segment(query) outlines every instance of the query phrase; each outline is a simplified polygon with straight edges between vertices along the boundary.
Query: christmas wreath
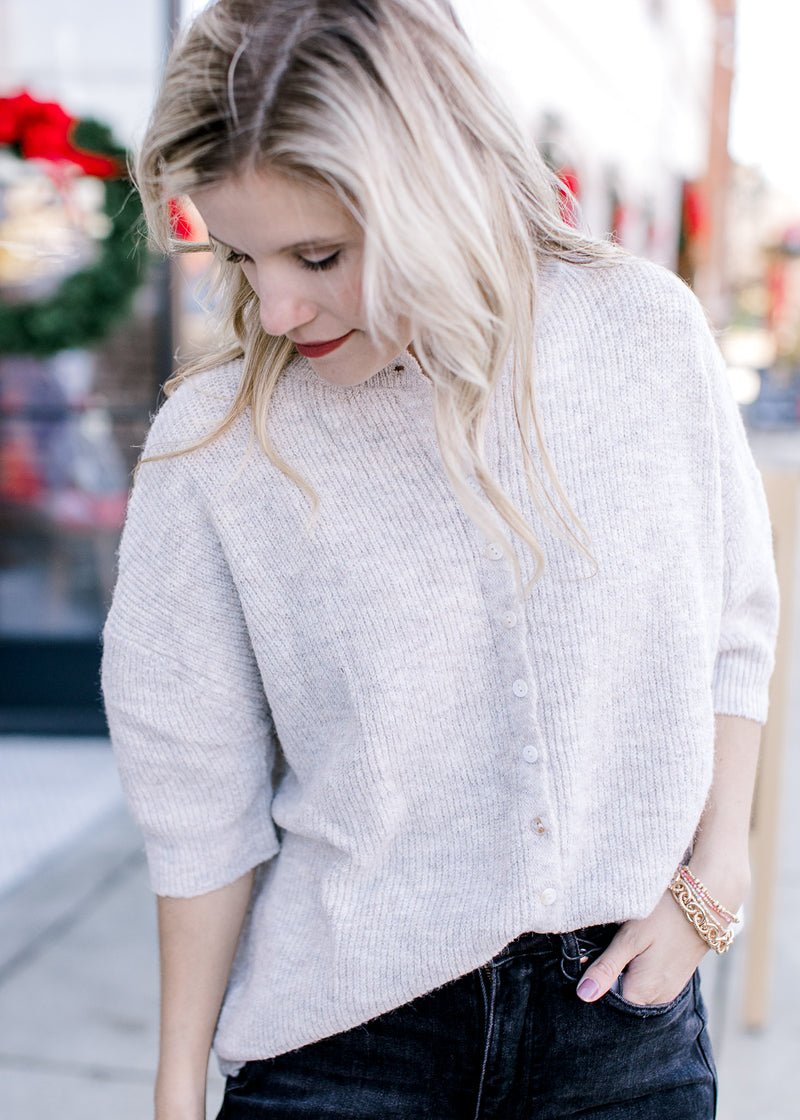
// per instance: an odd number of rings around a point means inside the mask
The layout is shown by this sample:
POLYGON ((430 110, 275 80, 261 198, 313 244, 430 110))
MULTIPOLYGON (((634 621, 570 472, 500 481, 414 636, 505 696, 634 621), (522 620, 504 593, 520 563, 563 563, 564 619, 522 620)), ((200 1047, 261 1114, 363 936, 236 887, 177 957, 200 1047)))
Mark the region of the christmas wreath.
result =
POLYGON ((92 119, 78 120, 69 116, 58 104, 39 102, 24 93, 14 97, 0 98, 0 150, 6 149, 19 159, 48 161, 50 175, 58 179, 81 174, 101 181, 104 191, 105 228, 92 263, 64 277, 56 290, 37 300, 4 300, 0 305, 0 353, 46 357, 62 350, 89 346, 102 340, 115 322, 125 315, 143 275, 145 256, 140 237, 141 202, 127 174, 126 154, 107 127, 92 119))

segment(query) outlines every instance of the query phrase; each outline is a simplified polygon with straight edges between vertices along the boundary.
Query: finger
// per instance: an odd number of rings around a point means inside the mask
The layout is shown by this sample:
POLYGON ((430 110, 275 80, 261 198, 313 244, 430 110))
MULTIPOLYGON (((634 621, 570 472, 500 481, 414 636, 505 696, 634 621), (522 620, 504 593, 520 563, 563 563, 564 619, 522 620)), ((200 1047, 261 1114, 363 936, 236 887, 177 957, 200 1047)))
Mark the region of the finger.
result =
POLYGON ((637 955, 637 950, 630 935, 624 925, 617 933, 607 948, 584 973, 577 988, 577 994, 584 1002, 594 1002, 607 993, 627 965, 637 955))

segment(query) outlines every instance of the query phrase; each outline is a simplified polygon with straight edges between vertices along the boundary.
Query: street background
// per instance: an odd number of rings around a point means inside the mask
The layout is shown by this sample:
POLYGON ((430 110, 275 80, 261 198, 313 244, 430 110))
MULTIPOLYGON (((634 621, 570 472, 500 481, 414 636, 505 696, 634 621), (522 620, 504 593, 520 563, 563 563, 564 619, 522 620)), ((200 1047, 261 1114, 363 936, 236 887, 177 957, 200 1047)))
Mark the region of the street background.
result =
MULTIPOLYGON (((126 309, 78 342, 63 322, 63 344, 10 331, 0 314, 0 1112, 4 1120, 149 1120, 156 1057, 157 958, 154 908, 139 838, 124 808, 98 699, 98 637, 114 579, 115 553, 133 465, 160 390, 175 363, 204 348, 208 326, 198 299, 205 264, 199 255, 172 266, 144 257, 126 309)), ((455 0, 454 5, 494 78, 553 167, 590 230, 677 271, 695 289, 715 325, 758 463, 800 478, 800 147, 792 141, 800 91, 800 5, 792 0, 455 0)), ((123 147, 134 149, 146 123, 170 37, 200 4, 194 0, 71 0, 0 0, 0 312, 45 302, 76 271, 99 261, 113 233, 104 207, 105 173, 76 165, 76 147, 28 147, 32 111, 58 123, 54 103, 76 121, 99 120, 123 147)), ((754 890, 734 950, 702 965, 721 1086, 719 1120, 799 1120, 795 1083, 800 1043, 800 813, 800 592, 800 554, 787 521, 775 530, 795 558, 782 593, 795 602, 784 632, 785 683, 771 710, 786 719, 779 743, 771 742, 771 794, 761 805, 760 829, 777 829, 774 859, 759 841, 756 885, 773 887, 771 900, 754 890), (748 978, 756 951, 765 967, 759 1028, 746 1025, 748 978)), ((187 203, 176 213, 178 235, 202 239, 204 232, 187 203)), ((209 1080, 209 1117, 221 1093, 222 1080, 213 1068, 209 1080)))

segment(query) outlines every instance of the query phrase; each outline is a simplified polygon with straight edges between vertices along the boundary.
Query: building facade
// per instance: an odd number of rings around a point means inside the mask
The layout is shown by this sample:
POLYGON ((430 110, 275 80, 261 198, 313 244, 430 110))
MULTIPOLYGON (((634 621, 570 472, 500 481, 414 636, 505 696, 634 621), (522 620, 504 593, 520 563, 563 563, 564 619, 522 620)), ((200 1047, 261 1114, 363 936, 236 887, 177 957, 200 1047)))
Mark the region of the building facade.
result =
POLYGON ((573 177, 586 223, 595 235, 615 234, 623 245, 670 267, 678 266, 684 184, 702 181, 707 171, 714 66, 715 12, 711 0, 617 0, 605 4, 587 0, 456 0, 456 9, 499 84, 514 103, 526 129, 544 149, 553 164, 573 177))

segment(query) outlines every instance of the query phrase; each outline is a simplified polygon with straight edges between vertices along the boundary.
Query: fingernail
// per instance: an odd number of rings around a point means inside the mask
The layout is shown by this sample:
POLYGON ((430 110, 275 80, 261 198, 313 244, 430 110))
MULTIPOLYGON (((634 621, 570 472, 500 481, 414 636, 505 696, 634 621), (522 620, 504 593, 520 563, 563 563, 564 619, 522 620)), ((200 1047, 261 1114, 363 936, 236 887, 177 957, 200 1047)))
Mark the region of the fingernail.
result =
POLYGON ((597 996, 599 992, 599 986, 595 980, 589 977, 585 977, 580 983, 577 988, 577 994, 580 999, 589 1002, 593 1001, 597 996))

